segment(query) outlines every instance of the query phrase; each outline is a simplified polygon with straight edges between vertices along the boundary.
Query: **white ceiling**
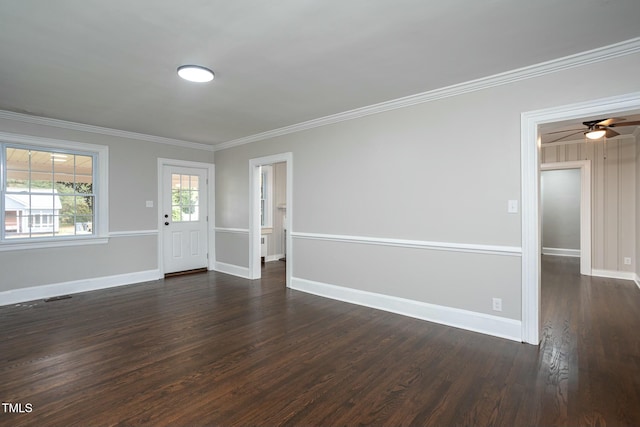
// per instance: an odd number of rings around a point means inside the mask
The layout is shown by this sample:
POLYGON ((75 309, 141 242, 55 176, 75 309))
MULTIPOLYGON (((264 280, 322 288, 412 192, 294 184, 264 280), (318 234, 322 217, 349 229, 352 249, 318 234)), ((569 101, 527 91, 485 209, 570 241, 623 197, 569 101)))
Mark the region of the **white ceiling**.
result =
POLYGON ((601 47, 640 36, 640 0, 446 0, 89 0, 0 0, 0 109, 188 141, 216 144, 389 100, 455 84, 601 47), (217 78, 209 84, 188 83, 177 77, 176 68, 189 62, 213 68, 217 78))

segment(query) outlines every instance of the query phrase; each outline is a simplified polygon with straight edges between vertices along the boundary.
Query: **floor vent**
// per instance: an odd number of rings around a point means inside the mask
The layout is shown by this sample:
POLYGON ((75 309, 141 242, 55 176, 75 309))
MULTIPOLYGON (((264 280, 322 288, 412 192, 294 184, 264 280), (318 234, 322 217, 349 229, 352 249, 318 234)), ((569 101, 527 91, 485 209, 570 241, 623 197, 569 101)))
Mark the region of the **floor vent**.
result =
POLYGON ((69 295, 59 295, 61 296, 57 296, 44 299, 44 302, 51 302, 61 300, 73 298, 69 295))

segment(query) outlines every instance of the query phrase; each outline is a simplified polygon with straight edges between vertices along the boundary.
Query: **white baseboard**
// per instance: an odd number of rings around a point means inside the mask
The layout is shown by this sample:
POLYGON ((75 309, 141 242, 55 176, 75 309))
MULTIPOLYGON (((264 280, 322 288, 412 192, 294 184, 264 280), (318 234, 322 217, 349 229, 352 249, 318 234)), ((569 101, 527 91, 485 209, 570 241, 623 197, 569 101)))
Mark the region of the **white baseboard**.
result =
POLYGON ((564 256, 569 257, 580 257, 581 253, 579 249, 572 249, 554 248, 542 247, 542 255, 564 256))
POLYGON ((635 280, 637 276, 634 272, 618 271, 608 270, 592 269, 592 276, 608 278, 628 280, 635 280))
POLYGON ((249 268, 231 264, 216 261, 214 266, 214 270, 220 272, 244 278, 249 279, 249 268))
POLYGON ((8 305, 58 296, 78 293, 132 284, 157 280, 162 277, 158 269, 110 276, 85 279, 54 284, 44 285, 18 289, 0 292, 0 305, 8 305))
POLYGON ((300 278, 292 277, 291 282, 291 288, 320 296, 382 310, 415 318, 503 338, 520 342, 522 337, 522 330, 521 321, 480 313, 396 297, 322 283, 300 278))
POLYGON ((284 257, 286 255, 282 254, 277 254, 275 255, 270 255, 265 257, 265 262, 268 262, 277 261, 284 257))

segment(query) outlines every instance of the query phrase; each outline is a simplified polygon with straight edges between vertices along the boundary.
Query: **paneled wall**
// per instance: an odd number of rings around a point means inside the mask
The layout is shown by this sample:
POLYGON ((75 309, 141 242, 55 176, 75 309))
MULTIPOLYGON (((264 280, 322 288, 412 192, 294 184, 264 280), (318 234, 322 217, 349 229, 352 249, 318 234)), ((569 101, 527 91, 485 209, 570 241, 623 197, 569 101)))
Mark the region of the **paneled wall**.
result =
POLYGON ((636 141, 632 135, 609 140, 605 143, 602 141, 573 143, 542 148, 541 163, 549 163, 582 160, 591 161, 592 183, 592 269, 612 271, 635 271, 636 255, 636 141), (624 264, 624 258, 631 258, 631 265, 624 264))

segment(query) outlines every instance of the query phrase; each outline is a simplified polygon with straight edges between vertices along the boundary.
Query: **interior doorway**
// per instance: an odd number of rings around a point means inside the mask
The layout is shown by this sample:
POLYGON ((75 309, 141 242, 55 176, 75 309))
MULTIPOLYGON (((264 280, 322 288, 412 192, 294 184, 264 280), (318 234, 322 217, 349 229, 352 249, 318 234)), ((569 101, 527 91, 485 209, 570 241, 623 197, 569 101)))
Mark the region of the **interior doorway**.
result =
POLYGON ((546 109, 522 113, 521 121, 522 223, 522 341, 539 346, 541 325, 541 230, 540 207, 540 141, 539 126, 547 123, 593 116, 613 116, 618 113, 640 109, 640 91, 635 93, 546 109))
POLYGON ((588 160, 578 161, 551 163, 542 164, 540 169, 541 173, 541 235, 542 253, 547 255, 576 256, 580 259, 580 274, 592 276, 592 261, 591 186, 591 165, 588 160), (556 198, 563 201, 562 206, 544 206, 545 200, 553 203, 556 198), (566 218, 561 215, 574 215, 566 210, 577 210, 576 218, 566 218), (578 222, 572 225, 560 221, 564 219, 578 222), (571 198, 577 198, 577 206, 573 206, 571 198), (565 212, 549 211, 555 208, 559 208, 565 212), (545 214, 549 214, 550 220, 545 221, 545 214), (550 243, 544 241, 549 239, 554 238, 550 243), (574 194, 561 194, 567 191, 574 194), (544 174, 547 179, 545 188, 544 174), (576 173, 578 177, 574 177, 572 171, 576 173), (570 252, 577 248, 577 253, 570 252), (577 230, 577 234, 573 229, 573 225, 577 230), (555 190, 561 192, 556 195, 555 190), (573 179, 577 178, 577 183, 573 179))
POLYGON ((292 197, 293 175, 292 153, 283 153, 250 160, 250 189, 249 276, 252 280, 261 278, 262 272, 262 260, 269 261, 286 262, 285 273, 286 286, 290 287, 292 274, 293 256, 291 233, 293 221, 292 197))

